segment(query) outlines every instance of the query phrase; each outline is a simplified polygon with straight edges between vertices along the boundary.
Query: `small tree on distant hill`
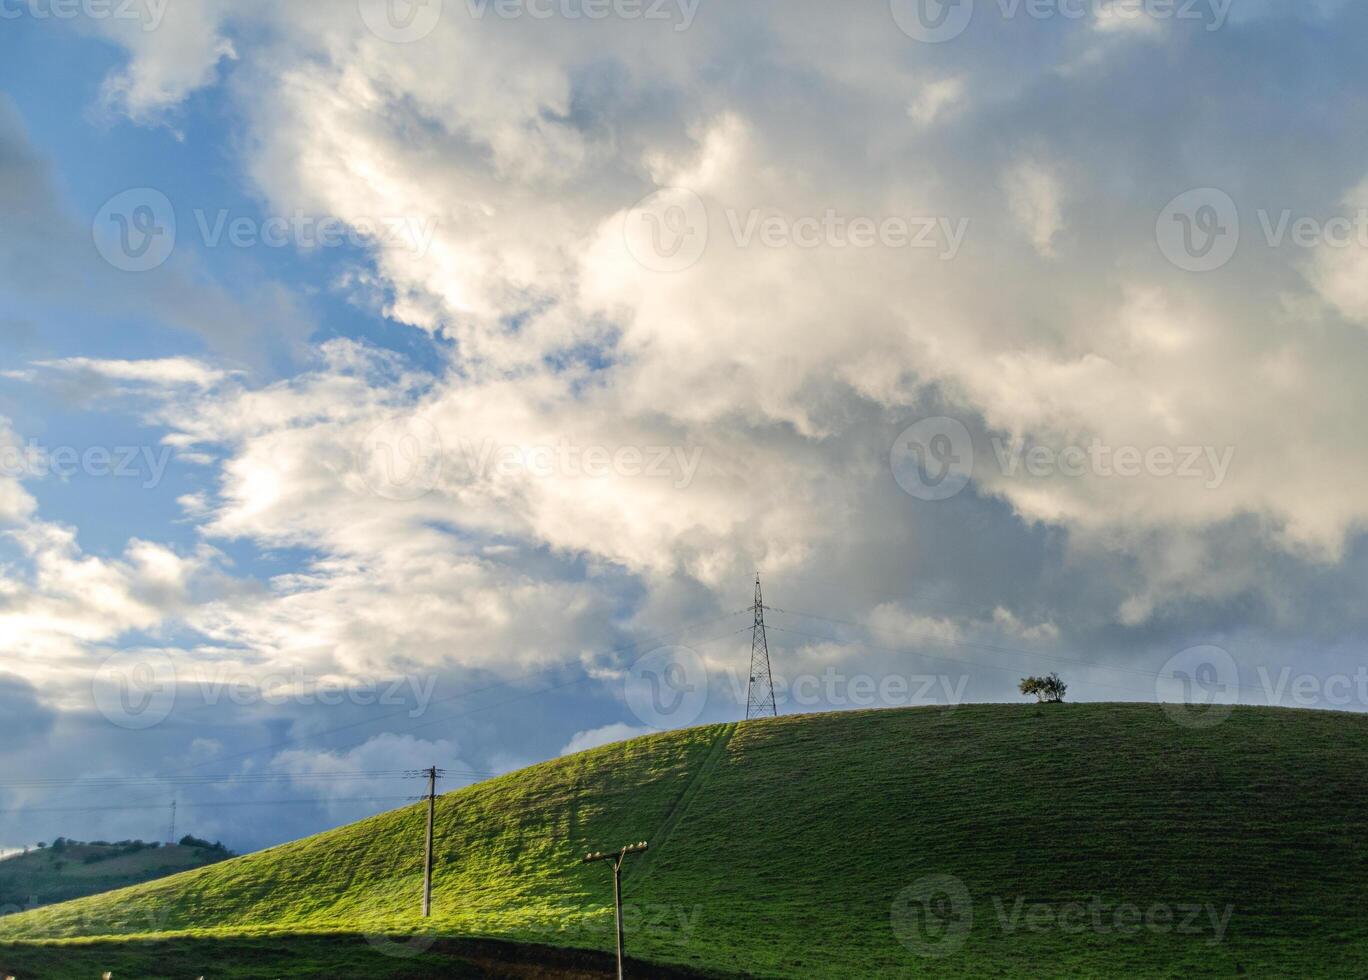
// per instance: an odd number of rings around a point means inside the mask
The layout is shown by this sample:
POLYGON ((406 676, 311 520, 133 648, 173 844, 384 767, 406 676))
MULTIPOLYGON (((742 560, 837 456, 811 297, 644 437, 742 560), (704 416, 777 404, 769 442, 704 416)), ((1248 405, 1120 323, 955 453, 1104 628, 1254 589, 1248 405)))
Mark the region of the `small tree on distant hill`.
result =
POLYGON ((1058 703, 1063 701, 1068 687, 1056 672, 1043 677, 1026 677, 1021 680, 1019 690, 1024 695, 1035 695, 1039 703, 1058 703))

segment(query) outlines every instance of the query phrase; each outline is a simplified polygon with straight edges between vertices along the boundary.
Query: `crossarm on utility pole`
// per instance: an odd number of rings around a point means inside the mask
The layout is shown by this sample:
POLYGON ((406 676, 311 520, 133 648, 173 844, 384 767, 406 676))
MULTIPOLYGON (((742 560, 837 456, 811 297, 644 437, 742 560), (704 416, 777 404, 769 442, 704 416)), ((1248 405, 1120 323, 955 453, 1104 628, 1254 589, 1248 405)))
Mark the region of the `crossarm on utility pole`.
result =
POLYGON ((645 841, 626 846, 615 852, 595 852, 587 854, 583 859, 582 863, 608 862, 612 869, 614 881, 614 901, 616 921, 618 980, 624 980, 624 936, 621 894, 621 867, 628 856, 646 851, 649 846, 645 841))

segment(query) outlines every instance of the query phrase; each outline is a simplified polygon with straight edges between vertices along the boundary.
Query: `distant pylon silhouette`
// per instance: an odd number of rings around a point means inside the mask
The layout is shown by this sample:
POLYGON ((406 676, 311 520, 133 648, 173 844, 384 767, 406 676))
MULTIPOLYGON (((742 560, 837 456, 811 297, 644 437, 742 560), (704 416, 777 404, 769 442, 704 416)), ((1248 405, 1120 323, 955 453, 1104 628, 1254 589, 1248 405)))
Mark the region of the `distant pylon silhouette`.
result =
POLYGON ((753 635, 746 718, 770 716, 777 717, 777 712, 763 614, 764 608, 759 574, 757 573, 755 586, 753 635))

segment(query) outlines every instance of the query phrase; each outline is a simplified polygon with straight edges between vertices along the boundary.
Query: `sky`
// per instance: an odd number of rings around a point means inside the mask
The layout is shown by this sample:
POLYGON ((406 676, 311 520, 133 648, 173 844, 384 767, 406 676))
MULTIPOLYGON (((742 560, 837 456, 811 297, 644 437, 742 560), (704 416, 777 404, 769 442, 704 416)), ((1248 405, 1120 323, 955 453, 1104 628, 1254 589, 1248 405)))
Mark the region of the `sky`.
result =
POLYGON ((1176 725, 1220 724, 1226 703, 1368 711, 1364 603, 1368 466, 1368 103, 1360 44, 1368 9, 1347 0, 903 0, 842 5, 802 0, 368 0, 286 4, 247 0, 0 0, 0 844, 0 850, 52 839, 163 838, 174 799, 179 829, 247 851, 391 808, 422 791, 411 770, 440 765, 447 788, 637 734, 745 717, 758 570, 780 713, 1018 700, 1021 677, 1058 671, 1074 700, 1168 701, 1176 725))

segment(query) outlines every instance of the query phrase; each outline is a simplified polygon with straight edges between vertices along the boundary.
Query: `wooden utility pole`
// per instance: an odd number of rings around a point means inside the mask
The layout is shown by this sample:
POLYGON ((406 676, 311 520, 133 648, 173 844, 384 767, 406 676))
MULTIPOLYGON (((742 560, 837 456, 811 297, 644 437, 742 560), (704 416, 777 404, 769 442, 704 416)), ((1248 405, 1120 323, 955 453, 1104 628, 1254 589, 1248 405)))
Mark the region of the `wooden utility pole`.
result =
POLYGON ((426 826, 424 876, 422 907, 422 917, 429 918, 431 911, 431 884, 433 864, 433 832, 435 801, 435 786, 438 770, 431 766, 426 772, 428 783, 427 802, 428 802, 426 826))
POLYGON ((627 856, 646 851, 649 843, 643 841, 637 844, 623 847, 620 851, 607 853, 597 852, 586 855, 581 863, 591 863, 601 861, 607 861, 612 868, 614 884, 614 897, 616 921, 617 980, 624 980, 624 937, 621 895, 621 867, 627 856))

